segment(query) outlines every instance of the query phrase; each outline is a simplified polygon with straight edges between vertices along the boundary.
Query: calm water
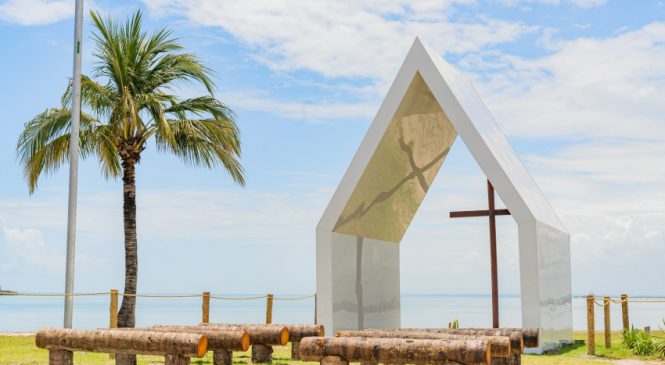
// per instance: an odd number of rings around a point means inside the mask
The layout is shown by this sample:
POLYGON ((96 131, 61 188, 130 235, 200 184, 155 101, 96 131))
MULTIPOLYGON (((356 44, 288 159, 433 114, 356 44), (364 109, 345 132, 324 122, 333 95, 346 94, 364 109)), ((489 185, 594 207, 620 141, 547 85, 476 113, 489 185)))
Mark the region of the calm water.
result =
MULTIPOLYGON (((462 327, 482 327, 491 325, 490 297, 482 295, 403 295, 402 300, 402 327, 444 327, 454 319, 458 319, 462 327)), ((0 331, 33 331, 42 326, 62 326, 63 299, 58 297, 54 298, 0 296, 0 331)), ((201 316, 201 298, 169 299, 138 298, 137 307, 137 327, 164 323, 189 325, 199 323, 201 316)), ((223 301, 212 299, 211 304, 211 322, 261 322, 265 320, 265 299, 249 301, 223 301)), ((75 302, 74 326, 80 328, 108 327, 109 307, 109 296, 96 297, 76 297, 75 302)), ((314 319, 314 303, 313 298, 301 301, 275 301, 273 308, 273 323, 312 323, 314 319)), ((630 303, 630 317, 633 324, 638 327, 650 326, 657 328, 665 317, 665 303, 630 303)), ((517 296, 500 297, 500 314, 502 326, 521 326, 520 300, 517 296)), ((586 308, 585 297, 576 297, 573 301, 574 329, 583 331, 586 327, 586 308)), ((620 305, 613 305, 611 314, 612 328, 621 328, 620 305)), ((602 307, 596 307, 596 329, 602 329, 602 307)))

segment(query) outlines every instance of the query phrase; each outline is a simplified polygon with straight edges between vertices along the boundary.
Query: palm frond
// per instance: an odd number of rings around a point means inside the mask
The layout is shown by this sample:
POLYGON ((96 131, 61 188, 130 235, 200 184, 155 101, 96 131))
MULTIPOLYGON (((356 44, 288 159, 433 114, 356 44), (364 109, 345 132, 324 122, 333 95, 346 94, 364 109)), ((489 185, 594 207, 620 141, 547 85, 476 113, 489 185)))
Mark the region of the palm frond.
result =
POLYGON ((169 139, 164 138, 161 134, 157 133, 156 138, 158 149, 171 152, 183 160, 187 164, 212 168, 218 165, 223 165, 235 182, 245 185, 244 171, 239 161, 240 153, 240 143, 236 126, 232 121, 216 119, 178 119, 168 121, 173 137, 169 139))
MULTIPOLYGON (((112 85, 103 85, 91 79, 86 75, 82 75, 81 80, 81 96, 83 107, 89 109, 98 116, 107 116, 112 112, 115 100, 117 100, 117 92, 112 85)), ((72 86, 71 79, 66 90, 61 99, 62 105, 64 107, 71 108, 72 100, 72 86)))
MULTIPOLYGON (((46 110, 25 125, 25 130, 21 133, 17 146, 17 154, 31 193, 36 189, 39 176, 43 173, 49 174, 59 169, 64 162, 68 160, 69 156, 71 110, 63 108, 46 110)), ((95 143, 95 119, 88 115, 82 113, 81 117, 80 142, 80 156, 85 159, 93 150, 95 143)))

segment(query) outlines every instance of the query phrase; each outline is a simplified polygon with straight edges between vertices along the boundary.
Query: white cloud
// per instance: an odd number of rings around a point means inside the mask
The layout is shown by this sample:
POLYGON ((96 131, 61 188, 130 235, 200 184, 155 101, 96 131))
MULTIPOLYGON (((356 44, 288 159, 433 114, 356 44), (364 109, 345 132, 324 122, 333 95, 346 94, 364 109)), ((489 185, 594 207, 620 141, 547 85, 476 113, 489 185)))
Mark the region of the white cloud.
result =
POLYGON ((351 102, 332 100, 305 100, 301 97, 290 100, 265 95, 255 91, 230 92, 225 98, 235 107, 272 112, 283 117, 312 121, 355 118, 371 118, 379 105, 381 96, 386 92, 408 49, 417 35, 429 45, 447 54, 456 55, 478 51, 515 40, 539 29, 519 22, 499 20, 483 15, 478 4, 473 0, 429 1, 346 1, 304 2, 291 0, 273 1, 229 2, 210 0, 199 1, 177 0, 144 0, 152 15, 184 17, 196 25, 221 28, 250 49, 253 58, 279 74, 286 74, 304 70, 322 75, 327 80, 345 80, 345 85, 335 85, 351 102), (472 10, 475 15, 455 16, 461 4, 472 10))
POLYGON ((662 140, 665 135, 665 125, 662 118, 665 113, 665 106, 662 102, 662 91, 665 87, 665 29, 665 23, 652 23, 635 30, 604 39, 586 38, 552 43, 553 52, 545 57, 528 59, 502 54, 490 54, 470 56, 461 63, 469 73, 475 76, 475 81, 490 108, 508 134, 519 136, 552 138, 561 137, 577 139, 582 138, 640 138, 652 140, 662 140))
POLYGON ((6 249, 13 263, 28 264, 37 270, 56 271, 61 270, 64 265, 64 254, 52 247, 46 245, 41 231, 33 228, 2 228, 6 249))
POLYGON ((8 0, 0 4, 0 20, 25 25, 39 25, 52 23, 69 18, 74 15, 74 2, 67 0, 8 0))
MULTIPOLYGON (((500 0, 500 3, 507 6, 517 6, 525 3, 527 4, 540 3, 540 4, 557 6, 562 4, 561 0, 500 0)), ((564 0, 563 2, 572 5, 582 8, 589 8, 601 6, 606 4, 607 0, 564 0)))
MULTIPOLYGON (((358 97, 355 102, 284 100, 250 91, 229 93, 237 106, 248 109, 267 111, 289 118, 315 121, 358 117, 371 119, 415 35, 420 35, 427 44, 445 55, 463 55, 459 64, 474 81, 501 126, 512 136, 554 138, 664 138, 665 126, 660 120, 665 111, 659 91, 665 87, 665 24, 655 23, 607 38, 585 38, 564 41, 554 40, 547 29, 477 15, 463 22, 457 21, 455 2, 446 2, 433 6, 431 2, 418 7, 410 6, 405 2, 297 2, 283 1, 230 3, 207 0, 194 2, 185 0, 144 0, 154 15, 177 14, 199 25, 220 27, 254 50, 253 56, 277 71, 308 70, 334 79, 359 78, 361 87, 345 91, 358 97), (501 43, 512 42, 524 34, 540 30, 545 38, 542 43, 551 51, 547 56, 528 59, 503 53, 493 48, 501 43)), ((602 1, 576 1, 576 5, 601 5, 602 1)), ((478 5, 467 1, 471 8, 478 5)))
POLYGON ((331 120, 339 120, 351 118, 360 118, 371 119, 377 108, 377 103, 369 101, 365 102, 350 103, 346 103, 334 101, 329 103, 322 102, 318 103, 310 103, 294 101, 286 101, 278 100, 269 96, 259 92, 241 91, 224 91, 219 95, 226 103, 234 108, 238 108, 266 112, 295 120, 313 122, 331 120))
POLYGON ((247 45, 258 49, 257 58, 275 70, 310 70, 328 77, 357 77, 378 80, 383 84, 389 82, 415 36, 419 35, 429 44, 450 54, 477 51, 485 47, 513 40, 534 29, 519 23, 487 18, 480 15, 466 22, 451 21, 449 16, 454 13, 453 3, 474 3, 470 1, 421 2, 399 1, 384 2, 332 1, 324 2, 276 1, 226 2, 211 0, 198 1, 176 0, 144 0, 154 15, 175 14, 184 16, 199 25, 220 27, 247 45))

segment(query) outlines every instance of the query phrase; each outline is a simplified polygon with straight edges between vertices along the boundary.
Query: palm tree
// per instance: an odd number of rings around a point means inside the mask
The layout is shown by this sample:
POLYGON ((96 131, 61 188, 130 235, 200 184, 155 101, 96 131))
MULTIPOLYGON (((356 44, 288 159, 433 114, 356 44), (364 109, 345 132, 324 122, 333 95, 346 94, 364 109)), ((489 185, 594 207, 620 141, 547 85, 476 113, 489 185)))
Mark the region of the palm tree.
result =
MULTIPOLYGON (((84 111, 81 116, 80 141, 80 158, 94 156, 99 159, 102 173, 107 179, 122 177, 125 257, 125 294, 135 294, 137 289, 137 268, 136 197, 135 170, 150 139, 154 140, 158 151, 173 153, 188 164, 210 168, 222 165, 236 183, 244 185, 243 169, 239 161, 240 151, 239 131, 234 121, 234 114, 229 108, 213 97, 212 72, 195 55, 182 52, 183 48, 167 28, 148 34, 142 30, 142 13, 138 11, 123 24, 110 18, 102 19, 99 13, 90 12, 95 30, 93 37, 96 44, 96 63, 91 77, 82 76, 82 103, 84 111), (202 84, 207 93, 203 96, 183 100, 171 92, 182 81, 202 84)), ((27 123, 18 141, 17 152, 31 194, 35 191, 41 173, 49 174, 59 169, 68 159, 72 94, 71 84, 64 93, 61 107, 48 109, 27 123)), ((118 318, 118 327, 135 327, 135 296, 124 296, 118 318)))

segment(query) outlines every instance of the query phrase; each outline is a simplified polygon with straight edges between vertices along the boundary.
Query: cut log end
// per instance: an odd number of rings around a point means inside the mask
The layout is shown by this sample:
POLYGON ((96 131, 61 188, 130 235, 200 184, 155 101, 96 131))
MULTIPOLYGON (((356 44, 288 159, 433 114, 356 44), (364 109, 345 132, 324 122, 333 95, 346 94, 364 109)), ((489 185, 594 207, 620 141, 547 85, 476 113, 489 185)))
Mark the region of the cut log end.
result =
POLYGON ((246 351, 249 349, 250 345, 250 337, 248 333, 246 332, 244 332, 244 333, 241 340, 242 346, 242 351, 246 351))
POLYGON ((280 331, 280 342, 282 346, 284 346, 288 343, 289 339, 289 333, 287 328, 285 327, 283 327, 280 331))
POLYGON ((206 336, 201 336, 200 340, 199 340, 197 352, 198 357, 204 357, 205 355, 208 350, 208 340, 206 336))

